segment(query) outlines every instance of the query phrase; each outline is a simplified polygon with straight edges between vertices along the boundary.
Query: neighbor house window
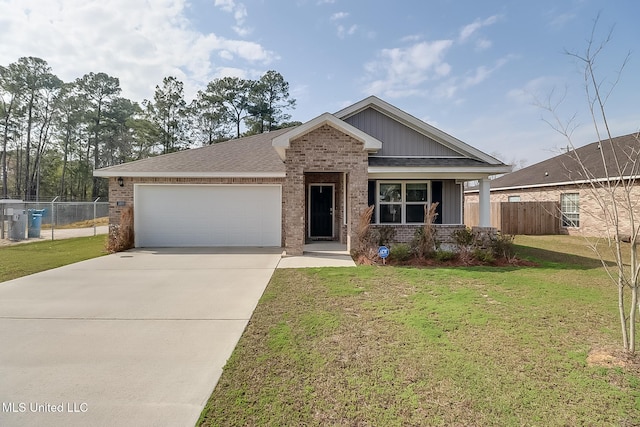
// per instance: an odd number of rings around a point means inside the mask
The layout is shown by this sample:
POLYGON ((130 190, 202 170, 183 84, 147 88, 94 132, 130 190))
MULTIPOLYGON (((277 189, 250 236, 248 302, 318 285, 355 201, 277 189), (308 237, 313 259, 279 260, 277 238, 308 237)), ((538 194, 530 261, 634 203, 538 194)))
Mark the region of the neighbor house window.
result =
POLYGON ((514 196, 508 196, 508 202, 520 202, 520 196, 518 195, 514 196))
POLYGON ((424 223, 424 207, 428 202, 428 182, 402 181, 396 182, 379 182, 378 187, 379 224, 417 224, 424 223))
POLYGON ((579 193, 567 193, 565 194, 561 194, 561 205, 562 227, 579 227, 579 193))

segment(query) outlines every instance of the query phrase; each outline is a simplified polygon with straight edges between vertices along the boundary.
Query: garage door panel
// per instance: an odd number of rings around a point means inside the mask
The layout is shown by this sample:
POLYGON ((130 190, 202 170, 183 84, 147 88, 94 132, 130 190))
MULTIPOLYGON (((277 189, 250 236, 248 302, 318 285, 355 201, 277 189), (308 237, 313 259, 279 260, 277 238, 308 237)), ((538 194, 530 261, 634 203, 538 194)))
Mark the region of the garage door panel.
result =
POLYGON ((235 185, 221 186, 199 185, 137 185, 134 193, 136 242, 138 247, 206 246, 281 246, 281 187, 272 185, 235 185))

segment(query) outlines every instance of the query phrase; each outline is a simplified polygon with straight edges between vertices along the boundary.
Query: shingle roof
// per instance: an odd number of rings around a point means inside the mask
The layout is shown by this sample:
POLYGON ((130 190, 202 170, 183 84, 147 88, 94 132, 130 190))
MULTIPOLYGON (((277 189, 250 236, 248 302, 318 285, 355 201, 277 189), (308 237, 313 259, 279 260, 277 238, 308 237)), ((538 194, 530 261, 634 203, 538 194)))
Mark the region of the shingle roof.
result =
POLYGON ((192 174, 194 176, 209 174, 258 174, 280 174, 284 177, 285 169, 284 164, 272 146, 272 138, 291 130, 291 128, 287 128, 252 136, 223 142, 200 148, 186 150, 109 167, 95 171, 95 176, 126 176, 133 174, 137 176, 150 175, 192 174))
POLYGON ((491 189, 519 188, 526 187, 546 186, 563 183, 570 183, 583 181, 589 179, 605 179, 607 175, 605 165, 607 166, 609 177, 624 177, 640 175, 640 141, 637 134, 629 134, 600 142, 595 142, 500 177, 491 181, 491 189), (620 172, 615 163, 616 156, 620 163, 620 172), (579 165, 577 158, 581 162, 585 170, 579 165))

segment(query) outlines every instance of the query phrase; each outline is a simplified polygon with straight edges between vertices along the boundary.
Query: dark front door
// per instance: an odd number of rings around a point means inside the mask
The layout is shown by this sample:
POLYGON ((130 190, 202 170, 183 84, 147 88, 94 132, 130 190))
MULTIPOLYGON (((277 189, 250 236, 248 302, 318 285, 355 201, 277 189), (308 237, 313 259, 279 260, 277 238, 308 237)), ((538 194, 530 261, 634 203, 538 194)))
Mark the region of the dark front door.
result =
POLYGON ((310 237, 315 238, 333 238, 333 191, 334 189, 332 185, 310 185, 310 207, 309 209, 310 237))

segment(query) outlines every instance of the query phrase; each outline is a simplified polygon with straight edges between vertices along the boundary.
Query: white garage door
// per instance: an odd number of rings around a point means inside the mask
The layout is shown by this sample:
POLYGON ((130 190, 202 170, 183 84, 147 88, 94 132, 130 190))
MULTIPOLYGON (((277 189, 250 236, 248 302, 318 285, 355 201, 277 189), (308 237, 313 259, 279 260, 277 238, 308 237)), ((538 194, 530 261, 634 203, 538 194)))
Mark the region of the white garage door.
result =
POLYGON ((136 247, 182 247, 207 246, 281 246, 281 186, 276 185, 139 185, 134 187, 134 220, 136 247))

